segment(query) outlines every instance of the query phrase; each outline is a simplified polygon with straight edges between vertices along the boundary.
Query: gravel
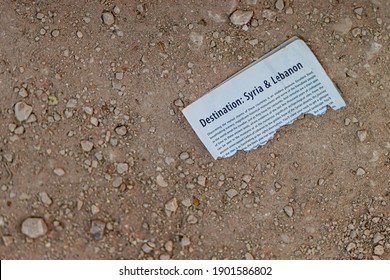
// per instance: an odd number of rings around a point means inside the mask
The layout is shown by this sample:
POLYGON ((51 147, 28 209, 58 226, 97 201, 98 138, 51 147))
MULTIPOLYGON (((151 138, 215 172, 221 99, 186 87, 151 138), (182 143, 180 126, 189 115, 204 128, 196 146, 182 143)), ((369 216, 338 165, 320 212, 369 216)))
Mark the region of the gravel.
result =
POLYGON ((46 234, 48 230, 47 226, 45 222, 42 218, 36 218, 30 217, 23 221, 21 230, 23 234, 30 238, 38 238, 45 235, 46 234))
POLYGON ((16 119, 20 122, 24 121, 28 119, 33 110, 32 106, 25 103, 26 102, 20 101, 22 102, 17 102, 14 107, 14 111, 16 119))
POLYGON ((156 176, 156 181, 158 185, 158 186, 163 187, 168 187, 168 183, 165 180, 163 176, 159 174, 159 175, 156 176))
POLYGON ((175 213, 177 211, 178 207, 177 199, 176 198, 172 198, 172 199, 168 201, 165 205, 165 210, 170 213, 167 214, 175 213))
POLYGON ((357 136, 360 142, 364 142, 366 140, 367 136, 367 131, 365 130, 360 130, 358 131, 357 132, 357 136))
POLYGON ((53 171, 55 175, 56 175, 60 177, 61 177, 65 175, 65 173, 64 169, 60 168, 55 168, 53 171))
POLYGON ((275 8, 280 11, 282 11, 284 8, 284 0, 277 0, 275 3, 275 8))
POLYGON ((80 142, 81 147, 84 152, 89 152, 93 149, 94 145, 91 141, 85 140, 84 140, 80 142))
POLYGON ((292 207, 288 205, 283 208, 283 209, 285 213, 288 217, 292 217, 294 213, 294 211, 293 207, 292 207))
POLYGON ((104 24, 109 26, 115 23, 115 19, 114 15, 110 12, 103 12, 102 15, 102 19, 104 24))
POLYGON ((103 238, 105 231, 106 224, 103 222, 99 220, 92 220, 91 222, 90 233, 94 239, 99 240, 103 238))
POLYGON ((253 16, 254 12, 253 11, 249 11, 237 10, 230 16, 230 21, 235 25, 241 26, 246 24, 250 22, 250 21, 253 16))

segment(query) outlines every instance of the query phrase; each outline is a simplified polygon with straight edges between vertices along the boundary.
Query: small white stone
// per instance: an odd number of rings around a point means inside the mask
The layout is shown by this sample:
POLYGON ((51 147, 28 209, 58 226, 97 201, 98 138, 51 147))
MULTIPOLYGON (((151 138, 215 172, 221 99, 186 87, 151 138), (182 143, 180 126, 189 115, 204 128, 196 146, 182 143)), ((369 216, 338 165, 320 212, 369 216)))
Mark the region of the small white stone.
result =
POLYGON ((190 239, 188 237, 184 236, 181 240, 180 243, 182 247, 185 247, 190 245, 191 243, 190 239))
POLYGON ((91 213, 94 215, 100 212, 99 206, 98 208, 96 205, 92 205, 91 208, 91 213))
POLYGON ((121 136, 125 136, 127 134, 127 130, 126 126, 122 125, 123 126, 119 126, 115 128, 115 132, 119 135, 121 136))
POLYGON ((206 177, 202 175, 200 175, 199 177, 198 175, 197 182, 198 184, 204 187, 206 184, 206 177))
POLYGON ((153 250, 153 248, 146 243, 144 244, 143 244, 142 248, 141 248, 143 252, 148 253, 152 252, 153 250))
POLYGON ((60 31, 58 30, 53 30, 51 33, 52 36, 54 37, 58 37, 60 33, 60 31))
POLYGON ((93 145, 94 146, 92 142, 85 140, 84 140, 80 142, 82 150, 85 152, 89 152, 93 149, 93 145))
POLYGON ((115 20, 115 19, 114 15, 110 12, 104 12, 102 15, 102 19, 104 24, 109 25, 110 25, 114 24, 115 20))
POLYGON ((380 256, 384 254, 384 247, 382 245, 378 245, 376 246, 375 246, 374 250, 374 254, 378 256, 380 256))
POLYGON ((40 192, 39 195, 41 202, 47 206, 51 205, 52 204, 52 200, 48 195, 46 192, 40 192))
POLYGON ((165 180, 162 175, 158 174, 160 175, 157 175, 156 180, 157 184, 161 187, 167 187, 168 185, 168 184, 165 180))
POLYGON ((95 117, 91 117, 90 119, 90 123, 95 126, 98 126, 99 124, 99 122, 97 118, 95 117))
POLYGON ((290 206, 289 207, 288 205, 283 208, 283 209, 286 214, 288 217, 292 217, 294 213, 294 209, 290 206))
POLYGON ((237 195, 238 193, 238 191, 232 188, 233 189, 230 189, 226 192, 227 196, 231 199, 237 195))
POLYGON ((127 163, 118 163, 116 167, 117 172, 120 174, 122 174, 128 171, 129 167, 127 163))
POLYGON ((271 22, 275 21, 276 16, 276 12, 273 11, 269 9, 264 9, 262 13, 262 17, 266 19, 266 20, 273 21, 271 22))
POLYGON ((17 127, 14 131, 14 132, 16 135, 20 135, 24 133, 25 130, 23 126, 21 126, 17 127))
POLYGON ((350 252, 356 248, 356 244, 352 242, 348 244, 346 249, 348 253, 349 252, 350 252))
POLYGON ((83 37, 83 33, 81 31, 77 31, 76 34, 77 37, 81 39, 83 37))
POLYGON ((19 95, 24 98, 28 96, 28 91, 24 88, 22 87, 18 92, 19 95))
POLYGON ((118 188, 122 183, 123 181, 122 177, 116 177, 113 181, 112 185, 114 188, 118 188))
POLYGON ((64 174, 65 176, 65 171, 61 168, 55 168, 53 171, 57 176, 62 177, 64 174))
POLYGON ((168 252, 172 252, 173 248, 173 242, 171 241, 167 241, 164 245, 165 250, 168 252))
POLYGON ((174 197, 165 204, 165 210, 171 212, 175 213, 177 211, 178 207, 177 199, 174 197))
POLYGON ((120 8, 117 6, 115 6, 113 10, 113 11, 115 14, 119 14, 120 12, 120 8))
POLYGON ((66 105, 67 108, 75 108, 77 105, 77 99, 72 98, 70 99, 69 99, 66 105))
POLYGON ((42 236, 46 234, 48 229, 46 224, 43 219, 39 218, 27 218, 22 224, 22 233, 29 237, 30 238, 37 238, 42 236))
POLYGON ((354 9, 354 11, 357 15, 361 16, 363 12, 363 8, 362 7, 358 7, 354 9))
POLYGON ((285 13, 288 15, 292 15, 294 12, 292 8, 293 7, 287 7, 285 13))
POLYGON ((249 23, 253 15, 253 11, 249 11, 237 10, 230 16, 230 21, 235 25, 241 26, 246 24, 249 23))
POLYGON ((22 101, 21 102, 17 102, 14 107, 14 111, 16 119, 21 122, 27 120, 30 115, 31 114, 33 109, 32 106, 29 105, 22 101))
POLYGON ((190 158, 189 153, 185 152, 181 152, 183 153, 180 153, 179 157, 181 160, 185 160, 189 158, 189 156, 190 158))
POLYGON ((245 259, 248 260, 254 260, 254 256, 253 258, 252 254, 248 253, 245 254, 245 259))
POLYGON ((357 132, 357 136, 360 142, 364 142, 366 140, 367 136, 367 131, 365 130, 360 130, 358 131, 357 132))
POLYGON ((358 176, 362 176, 366 173, 364 169, 360 167, 356 170, 356 175, 358 176))
POLYGON ((333 29, 337 32, 341 33, 343 35, 347 34, 352 28, 353 24, 352 20, 349 18, 341 18, 337 24, 336 22, 333 26, 333 29))
POLYGON ((118 80, 122 80, 124 76, 124 73, 122 72, 118 72, 115 74, 115 78, 118 80))
POLYGON ((196 224, 198 220, 195 215, 190 214, 187 219, 187 222, 190 224, 196 224))
POLYGON ((275 3, 275 8, 280 11, 284 9, 284 0, 277 0, 275 3))
POLYGON ((246 175, 243 176, 242 180, 247 183, 249 183, 250 182, 252 178, 251 175, 246 174, 246 175))

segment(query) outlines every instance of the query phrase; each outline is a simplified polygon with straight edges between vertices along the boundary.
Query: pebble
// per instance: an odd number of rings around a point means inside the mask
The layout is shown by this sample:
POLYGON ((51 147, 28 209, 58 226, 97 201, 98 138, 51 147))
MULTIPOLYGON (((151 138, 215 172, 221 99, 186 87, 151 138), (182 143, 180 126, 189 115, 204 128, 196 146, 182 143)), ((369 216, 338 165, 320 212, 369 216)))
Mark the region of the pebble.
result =
POLYGON ((343 35, 347 34, 352 28, 353 24, 352 20, 349 18, 341 18, 337 24, 336 22, 333 26, 333 29, 337 32, 341 33, 343 35))
POLYGON ((124 73, 122 72, 118 72, 115 74, 115 78, 118 80, 122 80, 124 76, 124 73))
POLYGON ((294 209, 290 206, 285 206, 283 209, 286 214, 288 217, 292 217, 294 213, 294 209))
POLYGON ((178 207, 177 199, 174 197, 165 204, 165 210, 171 212, 175 213, 177 211, 178 207))
POLYGON ((152 252, 153 250, 153 248, 146 243, 144 244, 143 244, 142 248, 141 248, 143 252, 148 253, 152 252))
POLYGON ((14 243, 14 240, 12 236, 8 236, 4 235, 3 237, 2 235, 2 239, 5 246, 7 247, 14 243))
POLYGON ((292 8, 293 7, 287 7, 285 13, 288 15, 292 15, 294 12, 292 8))
POLYGON ((187 222, 190 224, 196 224, 198 221, 197 217, 191 214, 190 214, 187 219, 187 222))
POLYGON ((95 238, 97 240, 101 239, 104 235, 105 227, 106 227, 105 223, 99 220, 92 220, 91 223, 90 232, 94 239, 95 238))
POLYGON ((179 157, 181 160, 185 160, 189 158, 190 157, 189 153, 185 152, 181 152, 183 153, 180 153, 179 157))
POLYGON ((282 11, 284 8, 284 0, 277 0, 275 3, 275 8, 280 11, 282 11))
POLYGON ((363 8, 362 7, 358 7, 354 9, 354 11, 357 15, 361 16, 363 12, 363 8))
POLYGON ((81 31, 77 31, 76 34, 76 35, 78 38, 82 38, 83 37, 83 33, 81 31))
POLYGON ((66 105, 67 108, 75 108, 77 105, 77 99, 72 98, 70 99, 69 99, 66 105))
POLYGON ((61 168, 55 168, 53 171, 57 176, 62 177, 64 174, 65 176, 65 171, 61 168))
POLYGON ((103 12, 102 17, 103 23, 107 25, 111 25, 114 24, 115 20, 115 19, 114 15, 110 12, 103 12))
POLYGON ((30 217, 23 221, 22 226, 22 233, 29 237, 30 238, 37 238, 42 236, 46 234, 48 230, 46 224, 42 218, 32 218, 30 217))
POLYGON ((324 184, 325 180, 323 178, 319 178, 317 182, 318 185, 320 186, 324 184))
POLYGON ((119 126, 115 128, 115 132, 119 135, 121 136, 125 136, 127 134, 127 130, 126 126, 122 125, 123 126, 119 126))
POLYGON ((122 174, 128 171, 129 167, 127 163, 118 163, 116 167, 117 172, 120 174, 122 174))
POLYGON ((47 206, 51 205, 52 204, 52 200, 46 192, 40 192, 39 195, 41 202, 47 206))
POLYGON ((356 248, 356 244, 352 242, 348 244, 346 249, 348 253, 349 252, 350 252, 356 248))
POLYGON ((376 244, 380 242, 380 241, 385 239, 385 238, 382 234, 378 232, 378 233, 375 234, 373 240, 374 244, 376 244))
POLYGON ((269 9, 264 9, 262 13, 262 17, 269 21, 275 21, 276 16, 276 12, 273 11, 269 9))
POLYGON ((248 253, 245 254, 245 259, 248 260, 254 260, 254 258, 252 254, 248 253))
POLYGON ((191 243, 190 239, 188 237, 184 236, 184 238, 183 236, 180 242, 181 246, 184 247, 189 246, 191 243))
POLYGON ((173 242, 171 241, 167 241, 164 245, 165 250, 168 252, 172 252, 173 248, 173 242))
POLYGON ((230 189, 226 192, 227 196, 231 199, 237 195, 238 193, 238 191, 232 188, 233 189, 230 189))
POLYGON ((251 19, 254 13, 253 11, 249 11, 237 10, 230 16, 230 21, 235 25, 241 26, 247 24, 251 19))
POLYGON ((167 187, 168 185, 168 184, 165 180, 162 175, 158 174, 160 175, 157 175, 156 180, 157 184, 161 187, 167 187))
POLYGON ((115 6, 113 10, 113 11, 115 14, 119 14, 120 12, 120 8, 117 6, 115 6))
POLYGON ((120 185, 121 185, 123 181, 122 177, 119 176, 117 177, 113 180, 112 185, 115 189, 116 188, 120 187, 120 185))
POLYGON ((251 39, 253 40, 249 40, 248 43, 253 46, 256 46, 258 43, 258 39, 251 39))
POLYGON ((198 175, 197 182, 198 184, 204 187, 206 184, 206 177, 202 175, 200 175, 199 177, 198 175))
POLYGON ((24 88, 22 87, 18 92, 19 95, 24 98, 28 96, 28 91, 24 88))
POLYGON ((100 212, 99 206, 98 208, 96 205, 92 205, 91 208, 91 213, 94 215, 100 212))
POLYGON ((358 176, 362 176, 366 173, 364 169, 360 167, 356 170, 356 175, 358 176))
POLYGON ((276 182, 275 182, 274 186, 276 190, 280 190, 282 187, 282 185, 280 183, 276 182))
POLYGON ((242 180, 247 183, 249 183, 250 182, 252 178, 251 175, 246 174, 246 175, 243 176, 242 180))
POLYGON ((24 133, 25 130, 23 126, 21 126, 17 127, 14 131, 14 132, 16 135, 20 135, 24 133))
POLYGON ((32 106, 29 105, 22 101, 21 102, 17 102, 14 107, 14 111, 16 119, 21 122, 27 120, 30 115, 31 114, 33 109, 32 106))
POLYGON ((52 36, 54 37, 58 37, 60 33, 60 31, 58 30, 53 30, 51 33, 52 36))
POLYGON ((89 152, 93 149, 93 145, 94 146, 92 142, 85 140, 84 140, 80 142, 82 150, 85 152, 89 152))
POLYGON ((375 246, 374 250, 374 254, 378 256, 379 256, 383 255, 384 251, 384 247, 382 245, 379 245, 375 246))
POLYGON ((360 142, 364 142, 366 140, 367 136, 367 131, 365 130, 360 130, 358 131, 357 132, 357 136, 360 142))

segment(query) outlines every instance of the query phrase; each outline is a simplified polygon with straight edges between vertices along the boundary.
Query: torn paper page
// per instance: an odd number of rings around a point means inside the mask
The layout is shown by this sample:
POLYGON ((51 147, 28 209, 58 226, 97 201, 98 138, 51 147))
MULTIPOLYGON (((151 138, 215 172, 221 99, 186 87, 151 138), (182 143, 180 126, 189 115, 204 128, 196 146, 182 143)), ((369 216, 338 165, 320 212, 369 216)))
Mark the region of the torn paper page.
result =
POLYGON ((336 87, 327 75, 317 59, 308 47, 301 39, 294 37, 233 76, 185 108, 183 113, 200 139, 211 154, 214 159, 232 156, 238 150, 251 150, 263 145, 274 136, 277 129, 296 120, 302 114, 310 114, 317 115, 325 113, 328 104, 333 109, 338 109, 345 106, 345 103, 336 87))

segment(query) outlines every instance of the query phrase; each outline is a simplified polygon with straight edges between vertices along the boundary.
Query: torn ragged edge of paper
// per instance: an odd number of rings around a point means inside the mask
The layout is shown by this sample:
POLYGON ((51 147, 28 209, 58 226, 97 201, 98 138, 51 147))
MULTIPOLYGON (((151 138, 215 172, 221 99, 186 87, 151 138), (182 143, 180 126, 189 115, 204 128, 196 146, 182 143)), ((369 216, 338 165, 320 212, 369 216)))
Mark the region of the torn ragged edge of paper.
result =
MULTIPOLYGON (((280 127, 290 124, 303 114, 319 115, 325 113, 328 105, 335 110, 345 106, 345 102, 342 98, 338 89, 327 75, 317 59, 308 47, 301 39, 294 37, 285 42, 278 47, 237 73, 185 108, 183 112, 193 128, 214 159, 232 156, 238 150, 253 150, 269 141, 280 127), (213 132, 221 133, 221 127, 234 121, 237 116, 243 119, 252 113, 247 111, 259 106, 258 112, 278 114, 273 108, 260 109, 264 100, 278 98, 277 93, 286 93, 290 86, 294 88, 304 85, 298 81, 312 81, 313 78, 320 88, 312 87, 313 92, 323 89, 318 97, 323 101, 319 109, 308 108, 292 113, 283 121, 273 120, 274 126, 262 131, 259 135, 250 135, 250 131, 258 127, 258 123, 248 130, 249 139, 238 139, 227 141, 220 140, 213 132), (229 105, 235 106, 234 101, 240 106, 234 113, 231 118, 222 122, 218 118, 219 108, 230 111, 229 105), (291 65, 291 75, 303 69, 300 76, 295 76, 295 83, 291 79, 283 78, 283 70, 291 65), (273 87, 259 86, 256 90, 256 86, 267 81, 273 81, 273 87), (245 145, 235 145, 234 140, 241 142, 246 140, 245 145), (254 95, 258 103, 249 104, 254 95), (249 85, 255 85, 254 90, 248 90, 249 85), (208 118, 198 118, 207 115, 213 112, 208 118), (203 128, 208 126, 207 131, 203 128), (248 101, 246 105, 241 105, 248 101)), ((305 93, 303 89, 292 92, 298 96, 292 96, 291 100, 284 99, 272 105, 276 107, 286 100, 292 104, 297 104, 296 98, 301 98, 305 93)), ((240 119, 233 125, 229 125, 235 128, 240 127, 246 123, 240 124, 240 119)), ((307 98, 312 98, 312 93, 306 91, 307 98)), ((256 114, 257 118, 261 121, 264 115, 256 114)), ((286 106, 286 110, 291 109, 286 106)), ((247 136, 244 132, 243 137, 247 136)))

